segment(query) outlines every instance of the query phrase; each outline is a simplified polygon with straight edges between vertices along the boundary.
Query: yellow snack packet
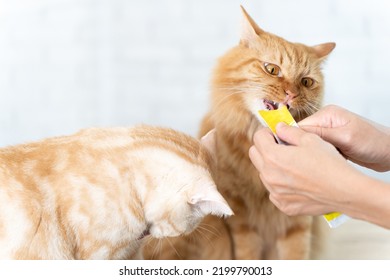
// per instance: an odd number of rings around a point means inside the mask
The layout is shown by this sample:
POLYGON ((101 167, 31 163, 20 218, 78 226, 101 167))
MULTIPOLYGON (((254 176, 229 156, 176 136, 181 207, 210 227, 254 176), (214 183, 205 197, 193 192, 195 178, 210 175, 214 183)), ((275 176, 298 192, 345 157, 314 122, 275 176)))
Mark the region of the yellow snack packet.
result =
MULTIPOLYGON (((269 127, 273 133, 278 143, 280 144, 289 145, 277 137, 276 133, 276 126, 279 122, 283 122, 290 126, 294 126, 298 127, 296 122, 290 113, 286 106, 280 106, 280 108, 272 110, 258 110, 258 118, 261 123, 265 126, 269 127)), ((324 217, 330 227, 333 228, 337 227, 343 223, 349 218, 347 215, 336 212, 326 214, 322 216, 324 217)))
POLYGON ((280 140, 276 134, 276 126, 279 122, 283 122, 287 124, 287 125, 299 127, 298 126, 296 122, 290 113, 287 107, 285 106, 281 106, 281 108, 273 110, 260 110, 258 111, 260 118, 261 123, 262 122, 263 126, 267 126, 270 128, 279 144, 288 144, 281 140, 280 140))

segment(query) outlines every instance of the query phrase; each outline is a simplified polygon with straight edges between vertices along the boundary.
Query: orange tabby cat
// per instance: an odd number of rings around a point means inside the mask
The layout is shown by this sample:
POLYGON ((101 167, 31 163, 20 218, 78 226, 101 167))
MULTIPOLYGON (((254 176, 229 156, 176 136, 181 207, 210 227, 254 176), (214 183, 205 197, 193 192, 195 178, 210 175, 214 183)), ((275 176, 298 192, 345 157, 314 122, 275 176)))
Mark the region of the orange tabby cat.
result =
POLYGON ((147 257, 167 259, 175 258, 190 259, 306 259, 310 257, 314 225, 312 217, 288 217, 277 209, 270 201, 266 190, 260 181, 258 173, 249 159, 248 151, 252 143, 252 136, 260 125, 255 116, 259 107, 272 109, 281 104, 286 104, 297 121, 302 119, 318 110, 322 102, 323 88, 323 76, 321 72, 321 64, 334 47, 335 43, 327 43, 311 47, 297 43, 292 43, 259 28, 243 8, 244 20, 243 31, 239 45, 227 52, 218 62, 212 82, 212 99, 210 112, 204 119, 200 130, 201 135, 212 128, 216 129, 218 173, 216 179, 217 186, 236 214, 225 221, 207 217, 202 224, 202 228, 208 228, 200 235, 183 237, 171 240, 170 244, 166 243, 159 254, 148 253, 147 257))
POLYGON ((212 139, 210 135, 201 141, 209 145, 203 147, 198 140, 173 130, 147 126, 141 126, 132 128, 88 129, 74 135, 48 139, 39 142, 0 149, 0 259, 118 259, 141 258, 139 247, 144 236, 148 234, 156 238, 186 234, 192 231, 206 215, 227 216, 233 214, 226 202, 218 192, 210 172, 212 157, 205 147, 211 147, 212 139))

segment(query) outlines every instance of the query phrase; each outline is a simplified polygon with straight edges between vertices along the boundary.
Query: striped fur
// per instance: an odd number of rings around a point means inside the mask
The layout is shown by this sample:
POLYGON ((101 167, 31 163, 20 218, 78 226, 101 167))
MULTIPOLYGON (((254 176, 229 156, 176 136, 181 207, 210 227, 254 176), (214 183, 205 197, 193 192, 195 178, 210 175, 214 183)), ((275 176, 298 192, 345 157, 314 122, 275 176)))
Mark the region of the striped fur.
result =
POLYGON ((47 139, 39 142, 0 149, 0 259, 130 259, 143 257, 139 249, 146 233, 158 238, 191 233, 206 214, 228 216, 233 213, 217 190, 211 174, 213 159, 208 149, 197 140, 189 136, 169 129, 147 126, 139 126, 131 128, 98 128, 85 130, 75 135, 47 139))

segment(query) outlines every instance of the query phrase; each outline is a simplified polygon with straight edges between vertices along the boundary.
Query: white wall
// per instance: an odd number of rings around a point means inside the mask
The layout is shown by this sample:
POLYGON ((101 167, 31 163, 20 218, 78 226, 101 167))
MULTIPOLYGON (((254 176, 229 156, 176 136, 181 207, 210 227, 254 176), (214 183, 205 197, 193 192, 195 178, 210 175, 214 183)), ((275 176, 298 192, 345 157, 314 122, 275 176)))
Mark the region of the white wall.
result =
MULTIPOLYGON (((390 66, 390 8, 387 0, 334 0, 324 1, 302 0, 244 1, 224 0, 0 0, 0 146, 35 140, 45 137, 72 133, 83 127, 96 126, 127 126, 140 123, 146 123, 167 126, 195 135, 201 117, 208 109, 208 90, 210 73, 217 57, 238 42, 241 13, 238 5, 242 4, 262 28, 290 40, 310 44, 334 41, 338 44, 325 66, 326 83, 326 103, 336 103, 383 124, 390 125, 389 92, 390 66)), ((390 175, 381 173, 380 178, 390 181, 390 175)))

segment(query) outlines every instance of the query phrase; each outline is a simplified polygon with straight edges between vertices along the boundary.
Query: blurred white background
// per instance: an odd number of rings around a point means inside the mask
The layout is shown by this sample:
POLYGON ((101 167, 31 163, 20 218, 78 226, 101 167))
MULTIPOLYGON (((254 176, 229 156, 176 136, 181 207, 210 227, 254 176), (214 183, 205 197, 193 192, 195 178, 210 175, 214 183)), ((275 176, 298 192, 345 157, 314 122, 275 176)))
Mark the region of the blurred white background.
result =
MULTIPOLYGON (((93 126, 126 126, 143 123, 167 126, 195 135, 201 118, 208 108, 210 74, 218 57, 239 41, 241 13, 239 5, 243 5, 262 28, 292 41, 311 45, 334 40, 338 45, 324 67, 326 79, 326 95, 325 104, 332 103, 338 104, 388 126, 390 115, 388 106, 390 100, 388 85, 390 78, 390 30, 389 3, 384 0, 336 0, 322 1, 300 0, 247 1, 223 0, 0 0, 0 146, 20 143, 50 136, 74 133, 81 128, 93 126)), ((390 181, 390 175, 372 173, 377 177, 390 181)))
MULTIPOLYGON (((337 45, 324 67, 326 82, 326 95, 325 104, 338 104, 385 125, 390 125, 389 93, 390 69, 390 3, 385 0, 332 0, 324 1, 302 0, 245 1, 225 0, 0 0, 0 146, 22 143, 46 137, 73 133, 82 128, 93 126, 128 126, 145 123, 171 127, 195 136, 201 119, 208 108, 210 74, 217 58, 239 41, 241 12, 239 7, 241 3, 263 29, 283 37, 288 40, 312 45, 333 40, 337 45)), ((371 175, 390 182, 390 174, 380 174, 372 172, 371 175)))

